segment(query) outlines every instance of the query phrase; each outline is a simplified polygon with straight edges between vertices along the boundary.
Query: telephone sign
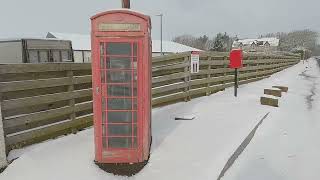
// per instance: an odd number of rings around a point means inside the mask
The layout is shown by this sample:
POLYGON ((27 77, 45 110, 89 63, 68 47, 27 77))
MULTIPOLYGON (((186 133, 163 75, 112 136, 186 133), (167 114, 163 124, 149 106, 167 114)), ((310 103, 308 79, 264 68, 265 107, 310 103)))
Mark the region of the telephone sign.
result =
POLYGON ((191 67, 190 65, 191 69, 191 73, 199 73, 200 59, 200 52, 196 51, 192 51, 191 54, 191 67))
POLYGON ((241 68, 242 66, 243 58, 243 54, 241 49, 233 49, 230 53, 230 62, 229 67, 234 69, 241 68))

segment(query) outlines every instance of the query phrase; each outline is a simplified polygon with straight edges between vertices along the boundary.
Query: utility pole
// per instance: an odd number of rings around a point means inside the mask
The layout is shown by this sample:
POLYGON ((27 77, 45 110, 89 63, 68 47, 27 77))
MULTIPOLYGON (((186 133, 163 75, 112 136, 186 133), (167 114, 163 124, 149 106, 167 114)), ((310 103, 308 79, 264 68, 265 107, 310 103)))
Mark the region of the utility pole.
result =
POLYGON ((130 0, 122 0, 122 8, 130 9, 130 0))
POLYGON ((163 14, 162 13, 156 16, 160 16, 160 36, 161 46, 160 44, 161 50, 161 55, 165 55, 163 53, 163 14))

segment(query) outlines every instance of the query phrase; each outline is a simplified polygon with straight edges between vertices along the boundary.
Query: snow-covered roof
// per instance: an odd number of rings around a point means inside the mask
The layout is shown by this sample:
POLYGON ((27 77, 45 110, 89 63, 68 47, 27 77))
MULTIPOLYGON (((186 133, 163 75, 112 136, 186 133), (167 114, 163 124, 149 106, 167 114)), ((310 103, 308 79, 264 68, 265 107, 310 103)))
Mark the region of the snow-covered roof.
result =
POLYGON ((254 43, 257 44, 257 42, 263 42, 264 45, 267 41, 270 45, 271 46, 279 46, 279 39, 277 38, 258 38, 256 39, 244 39, 236 41, 234 41, 233 46, 234 47, 240 44, 241 42, 244 46, 249 45, 250 45, 254 43))
POLYGON ((91 40, 90 35, 80 34, 72 34, 64 33, 48 32, 47 37, 48 38, 55 38, 65 40, 71 40, 72 42, 72 48, 75 50, 91 50, 91 40))
POLYGON ((51 41, 55 41, 62 40, 64 39, 60 39, 46 38, 30 37, 25 37, 23 38, 2 38, 1 37, 0 42, 5 42, 3 41, 7 42, 14 41, 31 40, 38 40, 51 41))
MULTIPOLYGON (((168 53, 177 53, 191 51, 203 51, 192 47, 191 47, 178 43, 171 41, 164 41, 162 42, 163 46, 163 52, 168 53)), ((161 41, 159 40, 152 40, 152 52, 161 52, 161 41)))
MULTIPOLYGON (((80 34, 57 33, 54 32, 48 32, 47 37, 48 38, 55 38, 65 40, 71 40, 72 42, 72 46, 74 50, 91 50, 91 39, 90 35, 80 34)), ((163 52, 166 53, 177 53, 191 51, 201 51, 201 50, 191 47, 174 42, 170 41, 165 41, 164 39, 163 44, 163 52)), ((159 40, 152 40, 152 52, 157 53, 157 52, 161 52, 161 41, 159 40)))

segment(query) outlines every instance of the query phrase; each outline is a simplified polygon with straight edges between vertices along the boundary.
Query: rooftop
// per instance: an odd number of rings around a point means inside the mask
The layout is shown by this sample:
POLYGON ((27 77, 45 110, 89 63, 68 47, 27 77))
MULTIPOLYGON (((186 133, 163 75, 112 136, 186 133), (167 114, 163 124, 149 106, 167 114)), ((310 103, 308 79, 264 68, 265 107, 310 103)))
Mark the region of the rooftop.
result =
POLYGON ((244 45, 251 45, 252 43, 263 42, 264 45, 267 41, 270 45, 271 46, 279 46, 279 39, 277 38, 257 38, 255 39, 243 39, 236 41, 234 41, 233 46, 234 47, 241 43, 244 45))
MULTIPOLYGON (((90 35, 80 34, 59 33, 53 32, 48 32, 47 37, 48 38, 55 38, 63 40, 70 40, 72 41, 72 45, 74 50, 91 50, 91 39, 90 35)), ((201 51, 201 50, 191 47, 174 42, 170 41, 163 40, 163 52, 166 53, 177 53, 191 51, 201 51)), ((152 52, 157 53, 157 52, 161 52, 161 41, 159 40, 152 40, 152 52)))

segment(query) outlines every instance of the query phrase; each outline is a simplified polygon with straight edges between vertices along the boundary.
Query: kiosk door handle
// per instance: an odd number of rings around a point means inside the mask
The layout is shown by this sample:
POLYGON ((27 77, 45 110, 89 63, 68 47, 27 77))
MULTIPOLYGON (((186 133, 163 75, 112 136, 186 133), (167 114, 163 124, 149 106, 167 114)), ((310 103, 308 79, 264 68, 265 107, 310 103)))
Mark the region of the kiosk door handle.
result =
POLYGON ((100 92, 100 88, 98 87, 96 87, 96 93, 99 94, 100 92))

